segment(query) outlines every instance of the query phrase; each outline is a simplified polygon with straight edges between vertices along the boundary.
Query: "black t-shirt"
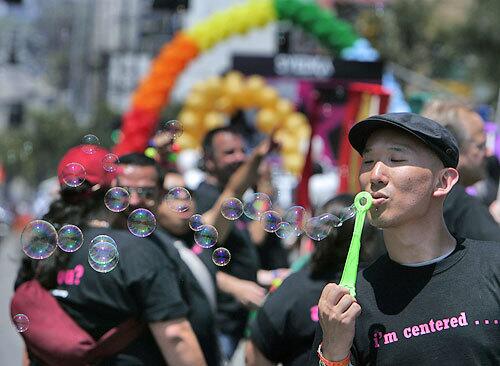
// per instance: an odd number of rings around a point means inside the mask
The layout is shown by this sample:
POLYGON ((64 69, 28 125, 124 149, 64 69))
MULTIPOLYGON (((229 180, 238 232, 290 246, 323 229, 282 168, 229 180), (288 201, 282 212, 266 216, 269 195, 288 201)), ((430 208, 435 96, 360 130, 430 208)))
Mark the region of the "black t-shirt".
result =
POLYGON ((307 266, 298 272, 291 274, 274 293, 270 294, 263 305, 259 310, 256 318, 251 325, 251 339, 266 358, 275 363, 281 363, 285 366, 302 366, 306 364, 313 340, 318 319, 318 301, 325 285, 332 281, 339 281, 339 272, 327 274, 313 278, 309 266, 307 266))
MULTIPOLYGON (((500 249, 498 243, 460 239, 454 252, 440 262, 419 267, 412 267, 400 265, 384 255, 359 275, 357 283, 357 299, 363 311, 357 320, 351 360, 353 365, 437 365, 500 365, 500 249)), ((318 366, 317 347, 322 337, 321 329, 318 325, 309 365, 318 366)))
POLYGON ((261 269, 270 270, 280 268, 289 268, 288 255, 287 250, 283 247, 281 239, 273 233, 266 233, 264 241, 261 245, 257 246, 257 250, 259 257, 259 261, 261 265, 261 269))
POLYGON ((456 184, 449 193, 444 203, 444 216, 445 222, 450 232, 457 237, 465 237, 478 240, 491 241, 500 241, 500 226, 493 218, 489 212, 487 207, 478 199, 467 194, 463 185, 456 184))
POLYGON ((188 307, 188 312, 187 317, 199 342, 205 357, 208 366, 215 366, 220 365, 220 356, 215 327, 215 317, 213 313, 208 300, 199 283, 187 265, 181 258, 178 251, 174 245, 174 240, 179 240, 184 241, 185 238, 178 238, 171 235, 159 228, 157 228, 150 238, 161 245, 166 255, 174 263, 176 276, 179 284, 182 298, 188 307), (161 234, 157 233, 161 230, 161 234))
MULTIPOLYGON (((257 271, 259 268, 259 262, 256 249, 250 238, 245 220, 241 218, 235 220, 227 238, 223 243, 218 243, 219 246, 223 246, 229 250, 231 254, 231 260, 228 265, 218 268, 218 269, 238 278, 255 282, 257 277, 257 271)), ((248 315, 248 310, 230 295, 218 291, 218 309, 217 320, 220 330, 224 333, 232 335, 236 337, 242 337, 243 335, 248 315)), ((213 207, 221 192, 218 188, 203 181, 199 186, 195 193, 197 212, 204 213, 213 207)), ((212 249, 204 250, 201 256, 206 264, 213 269, 215 266, 211 259, 212 249)))
MULTIPOLYGON (((118 325, 130 317, 138 317, 147 323, 177 319, 189 316, 189 307, 184 300, 175 263, 167 257, 155 243, 145 238, 138 238, 125 231, 105 229, 86 229, 84 233, 85 242, 79 250, 71 254, 66 270, 58 271, 58 285, 54 294, 66 312, 84 329, 96 339, 102 336, 107 330, 118 325), (91 268, 88 262, 89 243, 96 235, 108 235, 115 240, 119 254, 119 261, 116 267, 108 273, 100 273, 91 268)), ((161 352, 148 328, 124 350, 104 362, 105 365, 166 365, 161 352)))

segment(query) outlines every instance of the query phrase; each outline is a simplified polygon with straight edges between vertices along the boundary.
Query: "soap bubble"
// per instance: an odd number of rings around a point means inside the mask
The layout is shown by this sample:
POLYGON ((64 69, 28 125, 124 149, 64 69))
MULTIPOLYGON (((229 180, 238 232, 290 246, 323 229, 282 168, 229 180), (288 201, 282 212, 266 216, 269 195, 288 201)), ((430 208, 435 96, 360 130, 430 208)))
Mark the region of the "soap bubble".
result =
POLYGON ((253 220, 259 220, 261 215, 265 212, 270 210, 272 206, 271 200, 267 194, 263 193, 254 193, 245 203, 243 209, 244 212, 247 217, 253 220))
POLYGON ((200 246, 204 248, 210 248, 214 246, 217 242, 218 237, 218 233, 215 227, 211 225, 203 225, 200 229, 194 233, 194 239, 196 243, 200 246))
POLYGON ((42 220, 34 220, 27 224, 23 230, 21 237, 22 251, 29 257, 35 259, 44 259, 50 256, 56 249, 58 240, 57 236, 57 232, 53 225, 46 221, 42 220))
POLYGON ((176 212, 184 212, 188 210, 191 206, 191 196, 189 192, 186 188, 182 187, 175 187, 170 189, 164 199, 167 201, 167 206, 172 210, 176 212))
POLYGON ((304 207, 300 206, 292 206, 287 210, 283 216, 283 221, 289 222, 293 228, 296 236, 299 236, 304 230, 305 225, 307 218, 307 213, 304 207))
POLYGON ((286 239, 290 237, 292 234, 296 234, 293 226, 287 222, 283 221, 278 226, 276 233, 277 236, 282 239, 286 239))
POLYGON ((263 213, 260 217, 260 221, 263 226, 264 230, 267 232, 276 232, 282 220, 280 215, 275 211, 270 210, 263 213))
POLYGON ((156 220, 154 214, 150 211, 146 209, 142 208, 138 208, 130 213, 127 221, 127 225, 130 232, 134 235, 138 237, 145 237, 151 234, 155 230, 156 226, 156 220))
POLYGON ((231 255, 228 249, 227 249, 223 247, 218 247, 220 248, 215 249, 212 254, 212 259, 214 263, 218 266, 223 266, 227 265, 230 261, 231 259, 231 255))
POLYGON ((221 212, 222 216, 229 220, 235 220, 239 218, 243 213, 243 205, 241 201, 239 199, 235 198, 229 198, 224 201, 221 207, 221 212))
POLYGON ((189 220, 189 224, 190 228, 194 231, 199 231, 203 225, 202 218, 203 217, 199 214, 195 214, 191 216, 189 220))
POLYGON ((86 154, 94 154, 97 150, 97 146, 99 146, 100 142, 98 137, 92 134, 88 134, 83 137, 81 142, 82 146, 82 151, 86 154))
POLYGON ((334 215, 327 213, 317 217, 313 217, 307 220, 305 227, 305 232, 307 236, 314 240, 318 241, 322 240, 327 237, 333 227, 338 227, 340 223, 340 219, 334 215))
POLYGON ((104 235, 98 235, 91 241, 89 251, 88 257, 88 261, 91 267, 98 272, 106 273, 114 269, 118 263, 119 259, 119 253, 117 248, 116 243, 110 236, 104 235))
POLYGON ((83 242, 83 234, 81 230, 77 226, 68 224, 60 228, 58 232, 58 245, 60 249, 66 252, 74 252, 78 250, 82 246, 83 242))
POLYGON ((86 171, 82 164, 72 162, 64 166, 61 173, 61 178, 65 184, 71 187, 77 187, 81 185, 85 181, 86 175, 86 171))
POLYGON ((107 191, 104 197, 104 204, 110 211, 115 212, 120 212, 125 210, 129 205, 130 196, 128 191, 121 187, 113 187, 107 191))
POLYGON ((340 219, 341 223, 345 221, 350 219, 355 216, 357 211, 355 206, 354 204, 350 206, 345 208, 341 211, 340 219))
POLYGON ((109 153, 104 156, 102 160, 102 165, 104 170, 110 173, 116 172, 118 167, 119 161, 119 160, 118 156, 112 153, 109 153))
POLYGON ((159 131, 166 132, 167 132, 171 135, 173 140, 177 139, 177 138, 183 134, 183 127, 181 122, 177 120, 170 120, 166 122, 161 122, 159 127, 159 131))
POLYGON ((17 331, 21 333, 26 331, 29 327, 29 319, 27 315, 20 313, 13 316, 13 322, 15 326, 17 331))

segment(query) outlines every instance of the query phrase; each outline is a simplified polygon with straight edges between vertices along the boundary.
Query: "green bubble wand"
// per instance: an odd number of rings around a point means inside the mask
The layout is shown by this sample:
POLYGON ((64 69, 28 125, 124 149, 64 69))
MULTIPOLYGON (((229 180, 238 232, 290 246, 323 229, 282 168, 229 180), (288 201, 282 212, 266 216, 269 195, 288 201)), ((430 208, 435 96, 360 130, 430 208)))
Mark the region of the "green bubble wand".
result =
POLYGON ((372 197, 368 192, 362 191, 355 196, 354 203, 356 210, 356 214, 353 234, 341 279, 339 285, 349 290, 351 295, 355 298, 356 294, 355 285, 357 276, 361 243, 361 236, 365 218, 367 212, 370 208, 372 204, 372 197))

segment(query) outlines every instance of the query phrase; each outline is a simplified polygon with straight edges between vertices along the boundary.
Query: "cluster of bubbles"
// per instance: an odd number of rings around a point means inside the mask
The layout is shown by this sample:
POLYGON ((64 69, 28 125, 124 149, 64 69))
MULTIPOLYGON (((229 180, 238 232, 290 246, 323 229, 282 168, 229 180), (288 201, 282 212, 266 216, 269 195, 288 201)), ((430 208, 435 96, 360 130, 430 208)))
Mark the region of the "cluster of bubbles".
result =
MULTIPOLYGON (((61 176, 62 179, 65 184, 70 187, 78 187, 85 181, 87 173, 83 165, 76 162, 70 162, 62 169, 61 176)), ((82 144, 81 149, 86 155, 94 155, 100 145, 99 137, 91 134, 83 136, 81 143, 82 144)), ((118 156, 112 153, 108 153, 102 158, 101 165, 104 170, 109 173, 113 173, 117 171, 119 162, 118 156)))
MULTIPOLYGON (((347 207, 339 218, 329 213, 314 217, 308 217, 307 211, 301 206, 290 207, 282 216, 272 208, 272 201, 266 193, 256 193, 244 202, 234 197, 225 200, 221 207, 221 215, 228 220, 234 221, 240 218, 243 214, 251 220, 259 221, 266 232, 274 233, 283 240, 304 233, 313 240, 319 241, 327 237, 332 228, 341 226, 343 222, 355 216, 356 210, 354 205, 347 207)), ((84 241, 82 230, 74 225, 66 224, 57 231, 53 225, 43 220, 34 220, 26 225, 21 235, 22 250, 29 257, 35 259, 45 259, 52 255, 57 248, 65 252, 71 253, 80 249, 84 241)), ((119 261, 119 252, 115 240, 107 235, 99 235, 91 240, 88 252, 88 262, 93 269, 101 273, 106 273, 114 269, 119 261)), ((146 237, 156 229, 156 218, 152 212, 144 208, 138 208, 130 213, 127 220, 127 227, 132 234, 138 237, 146 237)), ((194 240, 196 244, 205 249, 216 247, 219 233, 214 226, 205 224, 200 214, 193 214, 189 220, 189 226, 194 232, 194 240)), ((164 198, 172 211, 180 213, 188 211, 191 207, 191 193, 185 187, 174 187, 168 191, 164 198)), ((130 194, 126 188, 114 187, 105 192, 104 203, 107 209, 113 212, 121 212, 129 208, 130 194)), ((64 167, 61 174, 63 182, 70 187, 78 187, 86 180, 86 172, 84 166, 72 161, 64 167)), ((182 124, 177 119, 160 123, 159 131, 168 133, 173 141, 183 134, 182 124)), ((226 248, 217 246, 212 253, 212 260, 216 266, 226 266, 231 261, 231 252, 226 248)), ((97 136, 89 134, 84 136, 81 142, 83 153, 91 155, 96 153, 100 142, 97 136)), ((109 152, 101 161, 102 167, 106 172, 113 173, 118 169, 119 157, 109 152)), ((18 332, 25 332, 29 326, 29 318, 24 314, 17 314, 12 318, 18 332)))
MULTIPOLYGON (((30 258, 39 260, 47 258, 53 254, 57 247, 62 251, 70 253, 75 252, 81 248, 84 241, 83 234, 79 227, 69 224, 62 226, 57 232, 52 224, 43 220, 34 220, 26 225, 21 235, 21 243, 23 252, 30 258)), ((118 262, 119 258, 118 250, 115 242, 111 237, 104 235, 100 235, 91 240, 89 247, 88 260, 92 268, 99 272, 108 272, 115 268, 118 262)))
MULTIPOLYGON (((310 217, 303 206, 292 206, 285 211, 282 216, 276 211, 272 209, 272 201, 267 194, 258 192, 250 196, 244 203, 236 198, 228 198, 222 203, 220 212, 223 217, 232 221, 236 220, 244 214, 251 220, 259 221, 266 232, 275 233, 281 240, 299 236, 303 233, 315 241, 320 241, 326 238, 333 228, 340 227, 344 221, 348 220, 355 216, 356 210, 354 205, 347 207, 339 217, 329 213, 314 217, 310 217)), ((218 235, 216 228, 210 225, 204 225, 201 214, 193 214, 189 220, 189 226, 194 232, 194 239, 196 244, 205 249, 214 247, 217 243, 218 235)), ((231 258, 229 250, 223 247, 219 247, 212 251, 212 260, 218 266, 223 266, 228 264, 231 258)))
MULTIPOLYGON (((44 220, 33 220, 26 225, 21 235, 21 244, 23 252, 30 258, 40 260, 50 257, 58 247, 64 252, 71 253, 75 252, 81 248, 84 242, 83 233, 78 226, 70 224, 63 225, 58 231, 51 223, 44 220)), ((107 235, 98 235, 90 241, 88 252, 88 263, 97 272, 106 273, 114 269, 119 261, 119 253, 117 245, 114 239, 107 235)), ((156 219, 152 212, 142 207, 131 212, 127 220, 128 229, 134 236, 145 237, 151 234, 156 228, 156 219)), ((123 187, 112 187, 106 193, 104 199, 105 208, 113 212, 122 212, 128 208, 130 200, 130 193, 123 187)), ((72 162, 64 166, 61 173, 62 180, 68 187, 78 187, 85 181, 87 174, 83 164, 72 162)), ((217 241, 217 230, 212 226, 203 225, 200 215, 195 215, 190 222, 190 227, 194 230, 201 230, 198 239, 199 245, 210 247, 214 246, 217 241)), ((183 212, 189 209, 191 202, 191 195, 184 187, 176 187, 167 194, 166 199, 171 209, 177 212, 183 212)), ((99 138, 91 133, 81 138, 82 152, 91 156, 96 153, 100 144, 99 138)), ((179 121, 171 120, 160 125, 160 130, 169 133, 174 140, 183 134, 182 125, 179 121)), ((101 163, 104 170, 109 173, 113 173, 118 170, 119 160, 118 156, 112 153, 107 153, 102 159, 101 163)), ((25 332, 29 326, 29 317, 24 314, 15 314, 12 319, 18 332, 25 332)), ((224 248, 218 248, 213 255, 214 263, 221 266, 227 264, 230 259, 230 253, 224 248)))

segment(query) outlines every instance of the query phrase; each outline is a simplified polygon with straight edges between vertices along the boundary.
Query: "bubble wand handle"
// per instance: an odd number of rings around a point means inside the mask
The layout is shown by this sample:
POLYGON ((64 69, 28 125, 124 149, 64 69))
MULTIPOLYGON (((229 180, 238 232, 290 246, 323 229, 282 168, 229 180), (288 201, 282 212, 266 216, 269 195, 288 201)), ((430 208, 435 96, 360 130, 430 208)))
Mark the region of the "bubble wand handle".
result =
POLYGON ((339 285, 348 289, 354 298, 356 295, 355 286, 357 275, 361 242, 361 236, 364 222, 367 211, 369 210, 372 204, 372 196, 367 192, 362 191, 355 196, 354 203, 356 210, 356 214, 353 234, 340 283, 339 285))

